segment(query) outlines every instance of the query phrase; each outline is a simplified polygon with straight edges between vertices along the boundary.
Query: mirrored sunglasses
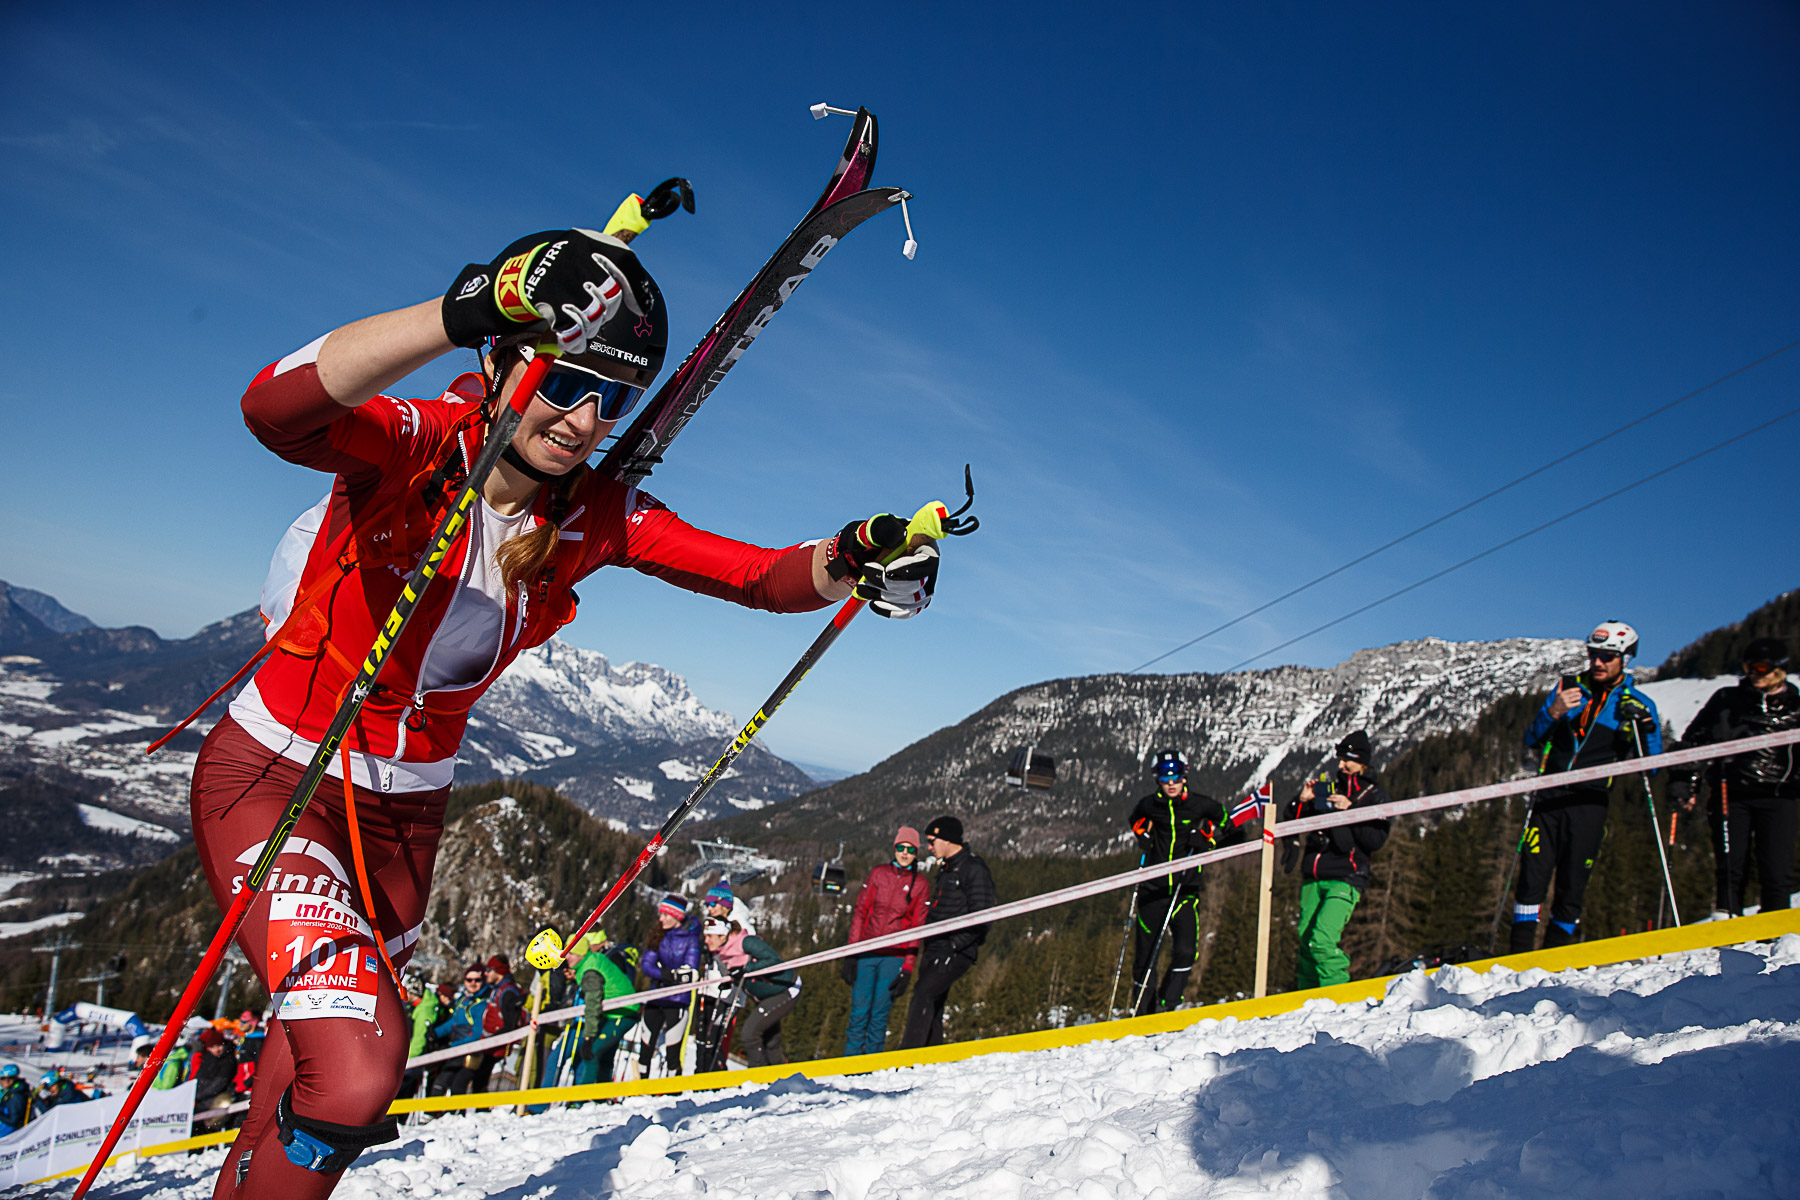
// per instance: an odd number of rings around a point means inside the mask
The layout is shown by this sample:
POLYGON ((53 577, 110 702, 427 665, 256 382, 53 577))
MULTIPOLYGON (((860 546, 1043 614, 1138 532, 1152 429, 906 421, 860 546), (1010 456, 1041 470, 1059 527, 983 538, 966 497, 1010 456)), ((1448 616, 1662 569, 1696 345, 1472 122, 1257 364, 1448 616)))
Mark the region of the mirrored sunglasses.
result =
MULTIPOLYGON (((607 378, 579 365, 558 360, 553 362, 538 389, 537 396, 556 410, 570 412, 592 398, 600 420, 617 421, 630 414, 645 393, 645 389, 607 378)), ((523 349, 525 360, 530 361, 532 352, 528 347, 523 349)))
POLYGON ((1777 669, 1777 664, 1761 660, 1744 663, 1745 673, 1757 676, 1769 674, 1777 669))
POLYGON ((1588 651, 1588 657, 1593 660, 1601 662, 1612 662, 1622 657, 1619 651, 1591 648, 1588 651))
POLYGON ((918 854, 918 847, 908 843, 896 843, 893 848, 898 853, 918 854))

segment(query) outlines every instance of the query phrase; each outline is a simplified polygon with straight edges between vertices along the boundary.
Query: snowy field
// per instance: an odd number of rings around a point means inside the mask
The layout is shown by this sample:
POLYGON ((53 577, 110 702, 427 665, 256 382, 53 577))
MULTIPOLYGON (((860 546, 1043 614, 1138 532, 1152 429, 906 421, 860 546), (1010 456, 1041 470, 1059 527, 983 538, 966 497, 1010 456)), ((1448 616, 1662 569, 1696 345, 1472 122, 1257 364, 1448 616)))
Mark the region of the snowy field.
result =
MULTIPOLYGON (((1104 1200, 1262 1196, 1479 1200, 1492 1197, 1792 1197, 1800 1195, 1800 935, 1776 942, 1573 972, 1414 973, 1396 981, 1381 1001, 1340 1005, 1317 1000, 1298 1013, 1246 1022, 1209 1020, 1177 1033, 822 1081, 795 1080, 680 1098, 646 1098, 522 1118, 506 1114, 445 1117, 360 1160, 337 1191, 338 1197, 502 1197, 508 1200, 705 1197, 723 1200, 937 1200, 944 1197, 1104 1200)), ((147 1160, 130 1176, 110 1171, 92 1194, 111 1198, 208 1197, 222 1151, 147 1160)))

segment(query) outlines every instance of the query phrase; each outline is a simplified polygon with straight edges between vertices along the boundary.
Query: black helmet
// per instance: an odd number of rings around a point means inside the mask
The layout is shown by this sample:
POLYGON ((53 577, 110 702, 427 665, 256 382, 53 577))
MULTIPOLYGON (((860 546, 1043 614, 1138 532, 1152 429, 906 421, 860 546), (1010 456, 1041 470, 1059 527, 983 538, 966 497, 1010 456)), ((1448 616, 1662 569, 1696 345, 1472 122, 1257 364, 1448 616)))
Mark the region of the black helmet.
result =
POLYGON ((1181 778, 1185 779, 1188 768, 1188 760, 1184 753, 1177 749, 1170 748, 1159 752, 1154 760, 1154 772, 1158 778, 1164 779, 1181 778))
POLYGON ((1740 661, 1744 663, 1765 662, 1778 667, 1786 667, 1788 660, 1788 648, 1782 640, 1774 637, 1760 637, 1751 641, 1746 648, 1740 661))
MULTIPOLYGON (((542 261, 569 250, 572 241, 579 252, 588 252, 618 287, 620 295, 608 318, 580 352, 564 352, 560 361, 635 387, 647 390, 661 369, 668 351, 669 320, 659 288, 633 251, 618 238, 591 230, 579 229, 536 233, 513 244, 531 251, 543 245, 542 261)), ((512 333, 498 340, 496 347, 529 346, 543 336, 540 325, 532 332, 512 333)))
POLYGON ((600 341, 591 341, 583 353, 564 355, 565 361, 588 368, 605 377, 647 389, 660 371, 668 348, 669 321, 659 287, 631 249, 613 236, 579 229, 598 243, 592 253, 607 266, 624 293, 622 304, 614 317, 600 328, 600 341))

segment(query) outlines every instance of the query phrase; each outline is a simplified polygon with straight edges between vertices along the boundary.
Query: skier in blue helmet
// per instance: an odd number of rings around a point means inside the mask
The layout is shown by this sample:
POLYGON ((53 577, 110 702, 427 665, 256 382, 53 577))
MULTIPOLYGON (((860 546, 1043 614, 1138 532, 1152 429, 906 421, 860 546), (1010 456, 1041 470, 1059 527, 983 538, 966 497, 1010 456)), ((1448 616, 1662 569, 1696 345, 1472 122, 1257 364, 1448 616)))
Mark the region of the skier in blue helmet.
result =
MULTIPOLYGON (((1201 870, 1192 867, 1152 878, 1138 885, 1133 933, 1133 1006, 1138 1015, 1171 1008, 1181 1000, 1197 956, 1200 935, 1198 905, 1201 892, 1201 870), (1165 940, 1172 944, 1171 964, 1158 987, 1155 976, 1160 949, 1165 940)), ((1131 815, 1131 829, 1140 852, 1140 867, 1173 861, 1214 848, 1223 842, 1240 840, 1225 822, 1225 811, 1217 800, 1187 788, 1188 761, 1185 753, 1171 747, 1156 754, 1153 766, 1158 790, 1138 801, 1131 815)))

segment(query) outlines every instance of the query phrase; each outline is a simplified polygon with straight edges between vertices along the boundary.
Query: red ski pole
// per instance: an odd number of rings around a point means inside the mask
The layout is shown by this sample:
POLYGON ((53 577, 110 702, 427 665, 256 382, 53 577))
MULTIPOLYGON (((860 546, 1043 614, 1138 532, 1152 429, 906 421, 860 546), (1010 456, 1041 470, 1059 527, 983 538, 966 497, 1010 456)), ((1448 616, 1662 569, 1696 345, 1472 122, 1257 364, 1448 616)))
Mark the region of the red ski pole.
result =
POLYGON ((501 408, 464 485, 439 524, 426 551, 385 622, 301 780, 225 917, 95 1156, 74 1193, 73 1200, 81 1200, 117 1144, 201 998, 294 829, 309 804, 341 742, 371 692, 381 670, 455 540, 467 524, 468 511, 517 428, 525 407, 561 350, 553 341, 538 346, 509 404, 501 408))

